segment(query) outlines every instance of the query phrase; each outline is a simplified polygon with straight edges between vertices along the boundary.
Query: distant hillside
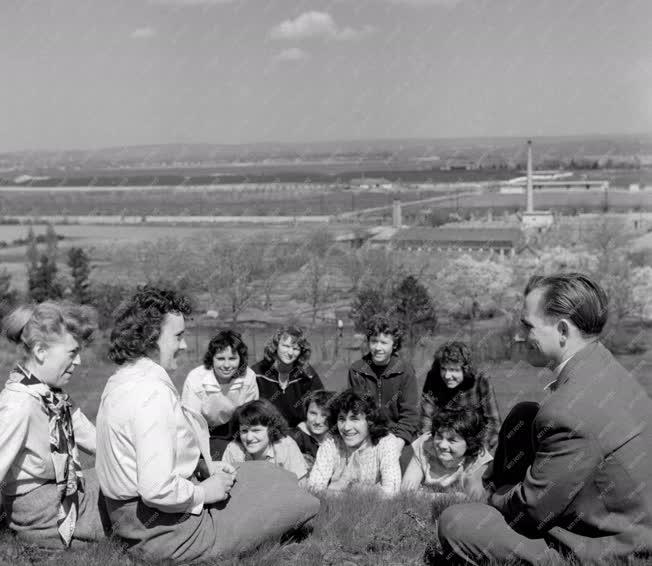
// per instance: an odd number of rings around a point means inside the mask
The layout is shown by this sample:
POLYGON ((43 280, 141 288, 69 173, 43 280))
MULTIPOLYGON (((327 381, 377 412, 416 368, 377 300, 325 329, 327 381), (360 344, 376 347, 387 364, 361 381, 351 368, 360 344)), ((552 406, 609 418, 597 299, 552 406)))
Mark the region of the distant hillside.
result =
MULTIPOLYGON (((36 176, 84 176, 118 171, 122 177, 127 172, 188 171, 198 174, 203 170, 209 175, 219 174, 246 177, 251 171, 273 175, 280 171, 286 173, 336 175, 347 172, 459 169, 466 168, 513 169, 522 167, 525 161, 525 138, 469 138, 394 140, 370 140, 299 143, 272 142, 236 145, 220 144, 165 144, 101 148, 92 150, 25 151, 0 154, 0 175, 6 179, 25 174, 36 176)), ((601 160, 611 159, 611 165, 630 162, 633 166, 650 163, 652 154, 652 135, 630 136, 551 137, 533 138, 536 163, 541 166, 554 166, 582 159, 601 160)))

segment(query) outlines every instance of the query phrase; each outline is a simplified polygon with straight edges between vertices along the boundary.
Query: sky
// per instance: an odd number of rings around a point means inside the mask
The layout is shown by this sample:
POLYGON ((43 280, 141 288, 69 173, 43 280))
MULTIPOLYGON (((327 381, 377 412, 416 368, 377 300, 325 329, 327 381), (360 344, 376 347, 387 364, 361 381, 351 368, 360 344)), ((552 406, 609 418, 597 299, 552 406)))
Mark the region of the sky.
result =
POLYGON ((35 149, 78 149, 162 143, 217 143, 232 144, 275 141, 296 142, 360 139, 611 134, 652 132, 652 0, 0 0, 0 151, 35 149))

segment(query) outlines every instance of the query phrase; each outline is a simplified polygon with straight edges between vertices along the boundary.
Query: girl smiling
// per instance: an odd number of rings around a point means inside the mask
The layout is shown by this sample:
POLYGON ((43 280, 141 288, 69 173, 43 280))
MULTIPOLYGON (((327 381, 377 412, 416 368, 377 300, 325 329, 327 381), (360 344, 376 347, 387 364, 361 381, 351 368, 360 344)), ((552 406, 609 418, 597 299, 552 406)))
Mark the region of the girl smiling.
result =
POLYGON ((229 443, 222 457, 222 461, 235 465, 242 462, 251 460, 266 461, 279 466, 295 474, 300 481, 308 473, 302 453, 294 440, 287 435, 287 424, 285 420, 275 407, 268 400, 260 399, 245 404, 237 409, 234 415, 234 420, 238 431, 237 438, 229 443))
POLYGON ((402 489, 409 491, 422 488, 429 492, 454 492, 462 496, 477 499, 485 498, 486 494, 482 481, 482 477, 493 457, 483 448, 484 426, 478 414, 470 411, 443 411, 433 416, 431 432, 422 435, 413 443, 414 455, 403 477, 402 489))
POLYGON ((385 496, 392 496, 399 492, 401 477, 399 461, 400 449, 394 436, 388 433, 385 420, 378 410, 373 397, 348 390, 335 397, 330 404, 329 420, 333 436, 328 438, 320 445, 315 462, 309 477, 308 486, 317 491, 325 490, 340 491, 352 486, 358 485, 365 488, 379 488, 385 496))
POLYGON ((214 459, 219 459, 227 445, 233 438, 235 431, 232 421, 233 414, 236 408, 251 400, 256 400, 259 396, 255 373, 248 366, 248 348, 237 331, 225 330, 216 334, 209 343, 202 365, 190 371, 184 384, 182 395, 182 404, 203 415, 209 426, 211 455, 214 459))

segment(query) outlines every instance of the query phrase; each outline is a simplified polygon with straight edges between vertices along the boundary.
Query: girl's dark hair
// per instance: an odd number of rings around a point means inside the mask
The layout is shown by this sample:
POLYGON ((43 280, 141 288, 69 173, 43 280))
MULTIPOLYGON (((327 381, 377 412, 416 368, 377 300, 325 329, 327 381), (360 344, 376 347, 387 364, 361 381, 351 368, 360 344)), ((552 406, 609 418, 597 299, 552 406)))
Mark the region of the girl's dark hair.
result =
POLYGON ((145 285, 138 287, 134 295, 122 303, 115 312, 115 324, 110 336, 110 346, 108 356, 113 362, 119 365, 134 361, 156 349, 165 315, 169 313, 189 316, 192 312, 190 299, 172 290, 145 285))
POLYGON ((367 421, 372 444, 376 445, 380 439, 388 434, 387 420, 382 414, 375 402, 374 397, 370 394, 360 393, 352 389, 348 389, 334 397, 329 404, 329 416, 328 420, 331 431, 334 435, 339 436, 337 425, 338 417, 343 414, 346 415, 350 412, 355 415, 364 415, 367 421))
POLYGON ((401 348, 404 335, 404 330, 402 326, 398 321, 383 314, 377 314, 370 318, 366 325, 366 334, 367 340, 374 336, 381 334, 387 334, 392 336, 394 341, 393 346, 393 352, 398 352, 401 348))
POLYGON ((305 398, 303 404, 304 414, 304 418, 306 418, 309 407, 311 403, 315 403, 317 407, 328 412, 329 404, 336 394, 336 392, 323 390, 316 390, 310 392, 305 398))
POLYGON ((244 374, 247 368, 248 362, 248 348, 246 344, 242 339, 241 334, 228 328, 217 333, 210 341, 203 359, 203 364, 206 369, 212 369, 213 365, 213 359, 216 354, 229 348, 239 356, 240 362, 238 369, 234 377, 238 377, 244 374))
POLYGON ((239 428, 243 426, 263 426, 268 427, 268 435, 270 443, 277 442, 288 435, 288 426, 287 422, 276 407, 271 402, 266 399, 261 399, 248 402, 242 405, 235 410, 233 418, 237 437, 239 434, 239 428))
POLYGON ((300 355, 294 363, 297 367, 303 367, 308 364, 311 354, 311 345, 305 334, 304 329, 293 325, 285 325, 278 329, 266 344, 264 351, 264 359, 273 364, 277 359, 277 353, 278 345, 284 336, 288 336, 294 339, 300 349, 300 355))
POLYGON ((452 391, 446 386, 441 377, 441 367, 450 364, 460 365, 463 373, 463 382, 454 390, 468 389, 475 384, 477 372, 474 367, 470 348, 465 343, 457 341, 451 341, 440 346, 434 355, 433 363, 426 377, 426 385, 424 388, 424 393, 436 396, 443 394, 447 397, 452 391))
POLYGON ((432 421, 431 433, 433 438, 438 431, 452 431, 460 435, 466 441, 467 449, 464 457, 466 463, 470 463, 476 459, 482 450, 485 436, 485 426, 484 421, 478 413, 470 410, 444 410, 434 414, 432 421))

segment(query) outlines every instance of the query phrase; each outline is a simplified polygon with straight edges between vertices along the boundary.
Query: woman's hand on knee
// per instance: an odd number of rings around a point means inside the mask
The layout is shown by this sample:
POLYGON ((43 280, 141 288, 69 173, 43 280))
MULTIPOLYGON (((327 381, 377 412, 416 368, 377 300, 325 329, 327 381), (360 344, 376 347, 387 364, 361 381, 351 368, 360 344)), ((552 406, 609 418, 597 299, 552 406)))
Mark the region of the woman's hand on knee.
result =
POLYGON ((235 471, 232 473, 223 469, 216 469, 211 475, 210 477, 201 482, 202 488, 204 489, 205 497, 204 501, 209 504, 222 501, 228 498, 231 489, 235 481, 235 471))

